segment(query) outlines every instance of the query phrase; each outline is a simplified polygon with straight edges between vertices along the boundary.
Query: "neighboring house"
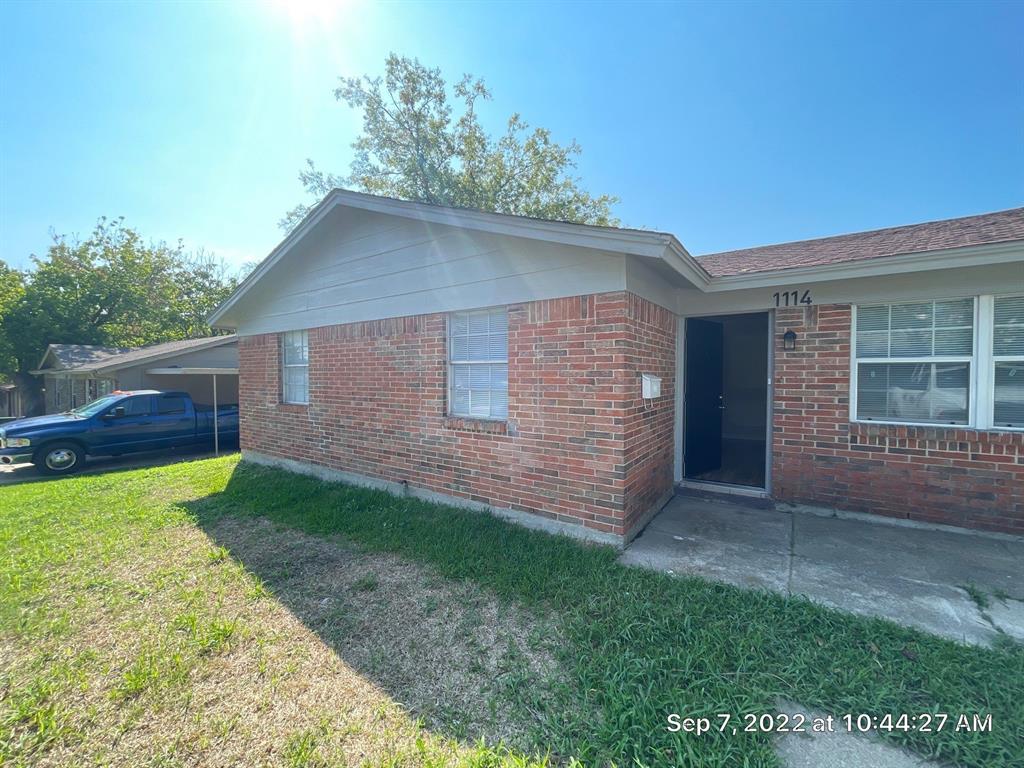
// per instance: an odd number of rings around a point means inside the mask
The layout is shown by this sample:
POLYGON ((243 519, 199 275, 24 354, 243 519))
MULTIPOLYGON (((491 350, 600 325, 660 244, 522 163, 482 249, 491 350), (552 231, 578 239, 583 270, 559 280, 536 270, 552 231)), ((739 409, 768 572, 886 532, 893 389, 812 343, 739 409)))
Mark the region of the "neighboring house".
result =
POLYGON ((488 509, 529 522, 545 518, 565 530, 620 542, 634 536, 674 493, 677 484, 771 497, 779 501, 1024 534, 1024 209, 693 258, 671 234, 570 224, 412 203, 338 190, 326 197, 210 318, 214 326, 237 330, 240 350, 241 441, 244 458, 488 509))
POLYGON ((217 375, 218 403, 236 403, 238 398, 238 346, 235 336, 216 336, 163 343, 135 349, 77 345, 49 344, 37 369, 30 373, 43 377, 45 413, 57 413, 69 410, 115 390, 154 389, 170 389, 187 391, 198 404, 213 404, 213 374, 217 375))
POLYGON ((0 419, 7 419, 19 417, 23 415, 22 393, 16 385, 12 383, 0 384, 0 419))
POLYGON ((116 388, 115 376, 97 375, 96 368, 110 358, 129 352, 131 348, 108 347, 91 345, 49 344, 36 370, 31 374, 43 376, 44 413, 57 413, 79 406, 111 391, 116 388))

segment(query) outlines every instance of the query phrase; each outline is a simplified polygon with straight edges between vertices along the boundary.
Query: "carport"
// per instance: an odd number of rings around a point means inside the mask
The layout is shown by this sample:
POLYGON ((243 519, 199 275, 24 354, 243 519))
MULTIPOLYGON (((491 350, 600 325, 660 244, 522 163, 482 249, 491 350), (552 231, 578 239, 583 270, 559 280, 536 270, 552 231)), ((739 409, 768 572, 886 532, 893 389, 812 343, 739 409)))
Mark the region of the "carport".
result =
MULTIPOLYGON (((234 399, 237 403, 238 379, 238 367, 164 367, 147 369, 146 374, 152 376, 167 376, 182 377, 187 376, 208 377, 212 391, 212 405, 215 416, 213 420, 214 430, 214 449, 215 455, 219 455, 219 438, 218 421, 216 417, 218 405, 218 377, 231 377, 231 384, 235 395, 234 399)), ((185 388, 191 391, 197 388, 177 387, 175 389, 185 388)))

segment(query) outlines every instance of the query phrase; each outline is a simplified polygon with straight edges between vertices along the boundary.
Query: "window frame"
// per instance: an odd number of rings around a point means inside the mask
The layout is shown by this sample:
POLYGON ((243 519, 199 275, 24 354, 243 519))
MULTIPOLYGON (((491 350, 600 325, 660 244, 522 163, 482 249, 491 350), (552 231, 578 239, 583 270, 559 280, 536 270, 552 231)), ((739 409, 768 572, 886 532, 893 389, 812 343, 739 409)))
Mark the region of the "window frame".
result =
POLYGON ((280 396, 282 404, 295 405, 308 405, 310 388, 309 373, 309 334, 308 329, 299 329, 281 332, 279 338, 280 360, 280 375, 281 379, 280 396), (289 400, 287 396, 287 380, 286 373, 287 369, 303 368, 306 373, 306 400, 289 400), (292 334, 300 334, 304 337, 305 363, 288 363, 286 353, 286 338, 292 334))
POLYGON ((54 376, 54 406, 59 414, 65 405, 65 398, 70 403, 72 399, 71 394, 72 386, 70 382, 70 378, 66 376, 54 376))
POLYGON ((455 384, 454 367, 458 365, 506 365, 506 394, 508 390, 508 381, 507 372, 509 363, 508 344, 508 307, 504 305, 495 305, 487 307, 452 311, 445 313, 445 337, 447 385, 447 402, 445 411, 448 418, 501 423, 507 423, 509 418, 507 411, 505 416, 481 416, 455 412, 455 384), (506 354, 504 360, 455 360, 453 354, 452 320, 455 315, 462 314, 468 315, 490 313, 501 310, 506 315, 506 354))
POLYGON ((999 298, 1011 298, 1024 297, 1024 293, 1018 292, 1012 292, 983 296, 979 298, 987 301, 983 312, 987 313, 987 324, 988 332, 987 345, 988 357, 986 363, 985 379, 982 383, 985 387, 986 404, 982 414, 985 426, 979 427, 991 431, 1024 432, 1024 425, 1018 426, 995 425, 995 365, 1000 362, 1013 362, 1022 358, 1015 355, 996 355, 994 347, 995 343, 995 300, 999 298))
POLYGON ((996 297, 1019 296, 1019 291, 1003 294, 979 294, 925 298, 869 300, 851 304, 849 398, 849 423, 871 425, 910 426, 1007 432, 1024 432, 1024 428, 994 425, 995 363, 1003 361, 1003 356, 994 356, 994 302, 996 297), (867 419, 858 417, 858 383, 859 365, 865 363, 960 363, 967 362, 970 366, 968 381, 969 389, 967 422, 960 424, 925 421, 906 421, 887 419, 867 419), (973 299, 973 314, 974 320, 971 356, 904 357, 896 358, 859 358, 857 352, 857 314, 860 306, 895 305, 927 301, 932 302, 969 299, 973 299))

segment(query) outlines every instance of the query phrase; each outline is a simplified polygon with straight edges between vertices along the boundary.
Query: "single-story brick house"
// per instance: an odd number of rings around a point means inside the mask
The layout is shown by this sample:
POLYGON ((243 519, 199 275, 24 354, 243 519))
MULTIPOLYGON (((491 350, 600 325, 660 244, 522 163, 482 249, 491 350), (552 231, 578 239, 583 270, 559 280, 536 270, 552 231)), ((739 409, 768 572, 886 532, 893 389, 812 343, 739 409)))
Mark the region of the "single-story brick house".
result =
POLYGON ((414 203, 338 190, 323 200, 211 317, 211 324, 238 332, 240 359, 241 446, 246 459, 483 508, 524 521, 618 542, 632 538, 682 485, 757 495, 787 502, 1024 535, 1024 209, 693 258, 672 234, 555 222, 414 203))

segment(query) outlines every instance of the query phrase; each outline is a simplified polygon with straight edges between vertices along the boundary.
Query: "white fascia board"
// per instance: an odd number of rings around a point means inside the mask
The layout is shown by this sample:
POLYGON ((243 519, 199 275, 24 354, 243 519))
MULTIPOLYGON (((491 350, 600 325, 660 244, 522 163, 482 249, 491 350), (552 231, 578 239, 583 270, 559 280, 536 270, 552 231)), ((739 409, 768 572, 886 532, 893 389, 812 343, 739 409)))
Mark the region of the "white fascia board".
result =
POLYGON ((209 317, 208 321, 213 327, 234 328, 230 322, 221 323, 229 309, 233 306, 318 223, 338 205, 435 224, 521 238, 533 239, 615 253, 666 260, 682 275, 699 286, 707 284, 710 277, 674 236, 664 233, 565 223, 453 208, 380 197, 343 190, 334 190, 306 217, 209 317))
POLYGON ((794 268, 742 275, 714 277, 703 290, 710 293, 755 288, 773 287, 798 283, 809 283, 868 277, 1004 263, 1020 261, 1024 270, 1024 242, 1014 242, 921 252, 917 253, 825 265, 794 268))
POLYGON ((244 279, 230 296, 226 299, 209 315, 207 322, 212 327, 233 330, 237 327, 232 323, 223 324, 219 322, 230 308, 234 305, 295 245, 334 208, 333 194, 328 196, 310 211, 301 223, 287 235, 263 261, 244 279))
POLYGON ((519 237, 632 255, 659 258, 674 237, 664 233, 575 224, 438 206, 421 203, 383 198, 338 189, 334 193, 335 203, 387 215, 393 215, 425 222, 515 237, 519 237))
POLYGON ((691 256, 677 239, 673 237, 666 247, 660 258, 669 264, 672 268, 700 290, 706 291, 714 280, 695 258, 691 256))
POLYGON ((145 370, 146 374, 155 375, 238 375, 239 371, 238 367, 228 368, 204 367, 190 367, 186 368, 154 368, 145 370))
MULTIPOLYGON (((44 352, 42 357, 36 368, 36 371, 30 371, 31 374, 35 375, 44 371, 44 365, 52 350, 53 345, 49 344, 44 352)), ((50 370, 60 370, 58 369, 47 369, 50 370)), ((60 363, 55 358, 55 362, 60 363)))
POLYGON ((534 239, 614 253, 662 260, 704 294, 805 283, 812 283, 1018 261, 1024 259, 1024 242, 1019 241, 954 249, 945 249, 857 261, 718 277, 712 277, 672 234, 598 227, 453 208, 381 197, 345 190, 335 190, 326 196, 209 317, 208 322, 215 328, 236 329, 237 321, 228 315, 230 309, 299 242, 338 205, 430 223, 515 237, 534 239))

